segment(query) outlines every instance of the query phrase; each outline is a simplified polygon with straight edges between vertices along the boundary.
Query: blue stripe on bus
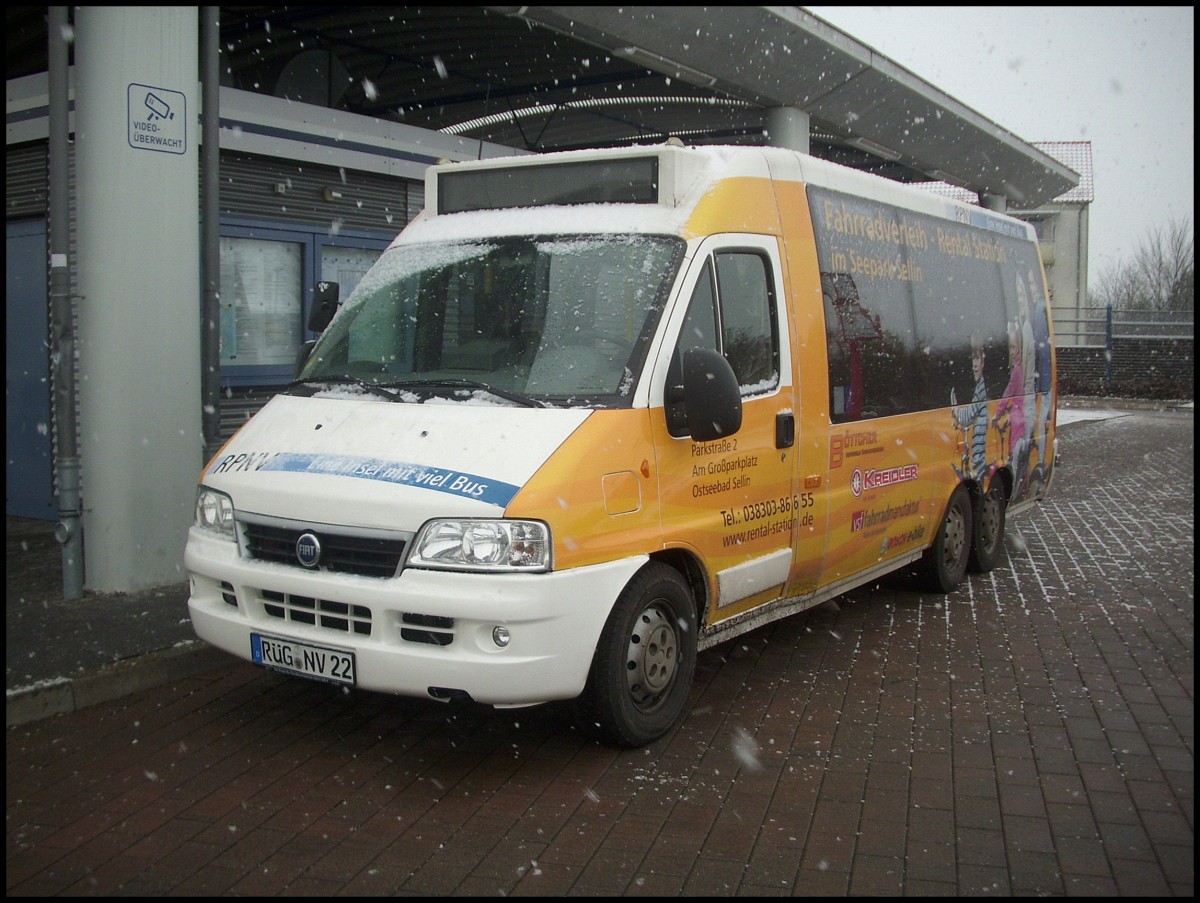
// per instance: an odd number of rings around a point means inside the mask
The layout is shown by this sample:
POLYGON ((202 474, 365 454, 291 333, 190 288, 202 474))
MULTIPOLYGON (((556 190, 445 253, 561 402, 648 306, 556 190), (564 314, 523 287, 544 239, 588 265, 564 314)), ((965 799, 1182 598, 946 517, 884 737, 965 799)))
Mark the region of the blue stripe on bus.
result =
POLYGON ((505 507, 522 487, 482 476, 444 468, 355 456, 286 452, 275 455, 256 469, 270 471, 321 474, 373 480, 442 492, 505 507))

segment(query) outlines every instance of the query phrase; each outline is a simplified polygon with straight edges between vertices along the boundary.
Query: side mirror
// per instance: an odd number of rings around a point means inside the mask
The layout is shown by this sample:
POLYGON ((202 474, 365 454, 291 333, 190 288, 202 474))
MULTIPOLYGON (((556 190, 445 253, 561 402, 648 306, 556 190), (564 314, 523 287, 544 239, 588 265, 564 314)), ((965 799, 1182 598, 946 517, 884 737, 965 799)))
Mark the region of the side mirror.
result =
POLYGON ((696 442, 707 442, 737 433, 742 421, 742 404, 739 384, 732 368, 724 356, 714 350, 696 347, 684 352, 682 361, 683 395, 689 434, 696 442))
POLYGON ((330 323, 338 308, 339 284, 334 282, 319 282, 314 289, 314 296, 307 325, 307 329, 312 332, 321 333, 330 323))

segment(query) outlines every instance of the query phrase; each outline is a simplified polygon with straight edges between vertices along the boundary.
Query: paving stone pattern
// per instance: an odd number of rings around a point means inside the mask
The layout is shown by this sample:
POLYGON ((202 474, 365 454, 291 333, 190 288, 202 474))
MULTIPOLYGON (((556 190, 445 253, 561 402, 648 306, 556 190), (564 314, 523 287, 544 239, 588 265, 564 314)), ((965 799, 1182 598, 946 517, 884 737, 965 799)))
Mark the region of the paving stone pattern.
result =
POLYGON ((1193 895, 1194 885, 1194 436, 1192 414, 1138 412, 1118 419, 1067 425, 1061 432, 1062 465, 1051 500, 1009 522, 1008 562, 947 596, 921 595, 894 579, 701 654, 689 715, 677 729, 645 750, 618 750, 589 743, 573 725, 566 703, 509 712, 345 692, 236 663, 125 698, 8 729, 6 749, 6 890, 11 895, 369 894, 374 895, 1193 895))

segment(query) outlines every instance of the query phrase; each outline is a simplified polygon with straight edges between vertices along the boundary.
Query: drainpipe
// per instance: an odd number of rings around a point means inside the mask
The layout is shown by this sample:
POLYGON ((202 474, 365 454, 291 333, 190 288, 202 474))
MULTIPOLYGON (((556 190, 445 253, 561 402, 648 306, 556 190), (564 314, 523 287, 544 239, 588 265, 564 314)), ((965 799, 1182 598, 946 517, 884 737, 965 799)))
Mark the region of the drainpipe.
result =
POLYGON ((204 455, 204 464, 214 456, 221 446, 220 429, 220 356, 219 342, 220 308, 219 194, 219 7, 203 7, 201 11, 201 70, 203 109, 201 159, 202 263, 204 290, 202 305, 202 347, 201 352, 204 455))
POLYGON ((80 465, 76 424, 75 345, 70 290, 69 243, 70 216, 68 160, 69 115, 67 7, 48 7, 49 131, 48 161, 49 165, 48 243, 49 249, 49 293, 51 328, 51 357, 55 412, 57 498, 59 519, 54 535, 62 547, 63 599, 72 600, 82 597, 84 567, 80 485, 80 465))

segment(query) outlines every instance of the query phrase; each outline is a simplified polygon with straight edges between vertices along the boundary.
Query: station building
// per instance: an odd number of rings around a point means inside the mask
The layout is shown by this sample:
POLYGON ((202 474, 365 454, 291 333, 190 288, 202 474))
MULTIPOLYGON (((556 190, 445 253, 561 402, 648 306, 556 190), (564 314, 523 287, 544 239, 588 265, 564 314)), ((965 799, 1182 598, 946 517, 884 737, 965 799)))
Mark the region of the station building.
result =
POLYGON ((389 242, 423 207, 423 170, 438 161, 678 140, 686 144, 777 144, 931 190, 949 190, 1040 224, 1058 315, 1083 308, 1086 297, 1086 202, 1090 200, 1090 169, 1067 143, 1040 144, 1018 137, 857 40, 798 7, 13 7, 6 11, 7 515, 58 522, 66 598, 90 591, 126 591, 183 580, 182 553, 197 477, 208 456, 291 376, 318 282, 337 281, 343 299, 389 242))

